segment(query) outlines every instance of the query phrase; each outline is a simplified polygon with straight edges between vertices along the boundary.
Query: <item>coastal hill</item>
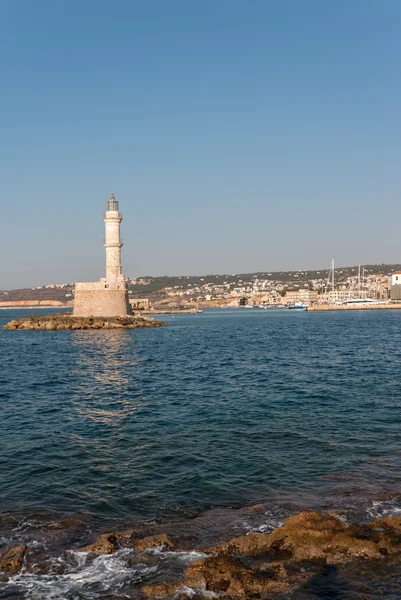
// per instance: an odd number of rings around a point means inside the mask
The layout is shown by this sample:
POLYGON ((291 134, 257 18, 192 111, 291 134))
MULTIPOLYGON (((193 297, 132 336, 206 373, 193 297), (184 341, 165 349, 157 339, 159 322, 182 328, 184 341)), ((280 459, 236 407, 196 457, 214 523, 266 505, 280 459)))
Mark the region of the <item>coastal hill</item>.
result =
MULTIPOLYGON (((135 278, 128 278, 129 299, 142 298, 148 298, 153 302, 158 302, 179 296, 184 297, 186 301, 194 301, 211 296, 215 296, 241 293, 241 290, 249 290, 255 287, 256 282, 264 289, 276 289, 282 294, 288 289, 307 286, 318 291, 323 290, 326 285, 328 274, 328 269, 314 270, 270 271, 241 274, 219 274, 171 276, 146 276, 135 278)), ((0 306, 11 305, 15 302, 33 301, 49 303, 54 302, 71 305, 74 297, 74 284, 51 284, 46 286, 8 290, 0 291, 0 306)), ((363 266, 365 278, 381 276, 385 277, 391 272, 401 270, 401 264, 376 264, 363 266)), ((344 283, 350 278, 356 278, 358 273, 358 266, 335 268, 335 279, 337 284, 344 283)))
MULTIPOLYGON (((158 277, 146 276, 129 280, 129 286, 133 291, 147 295, 171 288, 184 288, 189 286, 220 285, 228 284, 236 286, 252 282, 256 279, 282 283, 289 287, 294 284, 310 284, 315 281, 327 282, 328 268, 319 270, 266 271, 241 274, 211 274, 196 276, 162 276, 158 277)), ((366 275, 381 275, 386 276, 390 273, 401 269, 401 264, 376 264, 363 266, 366 275)), ((349 277, 357 276, 359 267, 354 265, 347 267, 340 267, 335 269, 335 279, 339 282, 345 282, 349 277)))

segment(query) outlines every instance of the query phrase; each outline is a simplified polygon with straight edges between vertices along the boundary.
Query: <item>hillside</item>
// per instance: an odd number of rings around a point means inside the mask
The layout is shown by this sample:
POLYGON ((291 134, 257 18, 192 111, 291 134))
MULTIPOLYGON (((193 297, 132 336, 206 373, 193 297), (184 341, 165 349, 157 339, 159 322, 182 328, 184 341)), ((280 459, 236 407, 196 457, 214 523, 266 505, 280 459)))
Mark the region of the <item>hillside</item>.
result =
MULTIPOLYGON (((190 291, 192 287, 197 294, 200 289, 207 291, 223 287, 228 291, 240 288, 253 287, 257 281, 272 285, 276 284, 279 290, 308 285, 319 290, 327 280, 328 270, 293 270, 291 271, 269 271, 239 274, 210 274, 198 276, 145 276, 127 280, 131 298, 149 298, 154 301, 169 296, 173 296, 183 290, 190 291)), ((10 302, 24 300, 55 300, 66 302, 72 300, 74 287, 71 283, 62 285, 56 285, 0 291, 0 302, 10 302)), ((396 270, 401 270, 401 264, 376 264, 364 266, 365 276, 381 275, 385 276, 396 270)), ((345 282, 349 277, 355 277, 358 272, 358 266, 335 268, 335 278, 337 283, 345 282)))
MULTIPOLYGON (((326 280, 328 276, 328 270, 309 270, 301 271, 270 271, 241 274, 210 274, 198 276, 162 276, 158 277, 146 276, 136 278, 129 281, 129 287, 136 295, 145 294, 151 294, 167 288, 186 288, 190 286, 202 286, 206 284, 217 285, 217 286, 226 284, 239 285, 249 282, 256 279, 287 284, 290 286, 295 283, 299 283, 306 284, 313 281, 322 280, 326 280)), ((401 264, 378 264, 374 265, 364 265, 365 275, 375 275, 380 274, 384 276, 396 270, 401 270, 401 264)), ((358 274, 358 266, 352 266, 348 267, 340 267, 335 269, 335 277, 336 281, 341 282, 346 281, 347 278, 358 274)))

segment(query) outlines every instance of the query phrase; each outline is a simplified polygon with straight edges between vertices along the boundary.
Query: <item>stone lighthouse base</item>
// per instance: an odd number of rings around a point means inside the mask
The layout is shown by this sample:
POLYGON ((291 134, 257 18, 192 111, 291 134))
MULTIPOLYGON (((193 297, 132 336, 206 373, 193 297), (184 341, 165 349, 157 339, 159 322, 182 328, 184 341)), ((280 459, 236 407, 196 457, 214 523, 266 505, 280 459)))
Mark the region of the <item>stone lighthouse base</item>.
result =
POLYGON ((74 307, 73 312, 74 316, 87 317, 97 316, 100 317, 124 317, 128 315, 132 315, 132 309, 128 299, 128 293, 127 289, 112 289, 106 288, 105 284, 101 282, 95 282, 91 283, 76 283, 75 288, 74 307))

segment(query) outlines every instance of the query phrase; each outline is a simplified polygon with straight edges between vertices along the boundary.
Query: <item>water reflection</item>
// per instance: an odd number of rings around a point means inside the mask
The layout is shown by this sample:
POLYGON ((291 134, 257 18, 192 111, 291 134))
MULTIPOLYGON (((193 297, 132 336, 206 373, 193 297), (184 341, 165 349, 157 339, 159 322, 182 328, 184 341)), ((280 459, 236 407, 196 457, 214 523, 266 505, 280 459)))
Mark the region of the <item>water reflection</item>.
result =
MULTIPOLYGON (((109 330, 97 331, 73 332, 71 338, 73 350, 72 393, 70 400, 69 423, 70 458, 76 461, 75 472, 85 479, 84 489, 80 493, 81 500, 90 510, 113 511, 119 510, 114 505, 115 497, 121 481, 132 478, 135 469, 131 464, 137 455, 143 453, 142 449, 137 450, 136 445, 143 443, 132 434, 132 428, 136 426, 139 410, 143 402, 134 334, 130 331, 109 330), (131 448, 129 454, 122 458, 127 447, 131 448)), ((79 489, 71 485, 70 492, 73 496, 79 493, 79 489)))
POLYGON ((135 369, 138 362, 132 359, 133 351, 133 339, 132 332, 107 330, 91 332, 75 332, 72 341, 75 352, 75 362, 72 375, 78 384, 75 396, 75 411, 83 418, 101 424, 113 427, 120 425, 126 418, 137 410, 135 399, 135 369))
POLYGON ((81 370, 84 369, 89 377, 92 377, 101 384, 107 385, 111 384, 118 387, 127 385, 129 379, 125 368, 134 366, 137 363, 127 359, 128 353, 132 340, 132 333, 119 330, 105 330, 107 331, 81 332, 76 330, 72 339, 73 345, 77 351, 77 358, 76 367, 81 370))

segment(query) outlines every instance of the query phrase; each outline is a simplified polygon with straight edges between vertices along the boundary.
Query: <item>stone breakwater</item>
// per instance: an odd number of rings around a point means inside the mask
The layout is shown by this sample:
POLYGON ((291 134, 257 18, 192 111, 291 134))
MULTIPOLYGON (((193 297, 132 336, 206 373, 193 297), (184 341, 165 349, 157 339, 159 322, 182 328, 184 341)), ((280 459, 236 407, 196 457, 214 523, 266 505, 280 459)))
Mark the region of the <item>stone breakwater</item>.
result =
POLYGON ((384 310, 401 309, 401 302, 396 304, 367 304, 345 305, 314 304, 307 308, 306 310, 310 312, 338 311, 361 310, 384 310))
POLYGON ((183 310, 175 309, 162 309, 154 308, 156 309, 143 310, 133 309, 136 315, 144 314, 148 315, 169 314, 177 315, 184 314, 201 314, 204 312, 199 309, 181 309, 183 310))
POLYGON ((159 327, 165 326, 165 324, 154 319, 140 316, 129 317, 78 317, 68 314, 57 314, 53 315, 25 317, 17 320, 12 320, 4 326, 3 330, 82 330, 119 329, 126 328, 124 329, 159 327))

